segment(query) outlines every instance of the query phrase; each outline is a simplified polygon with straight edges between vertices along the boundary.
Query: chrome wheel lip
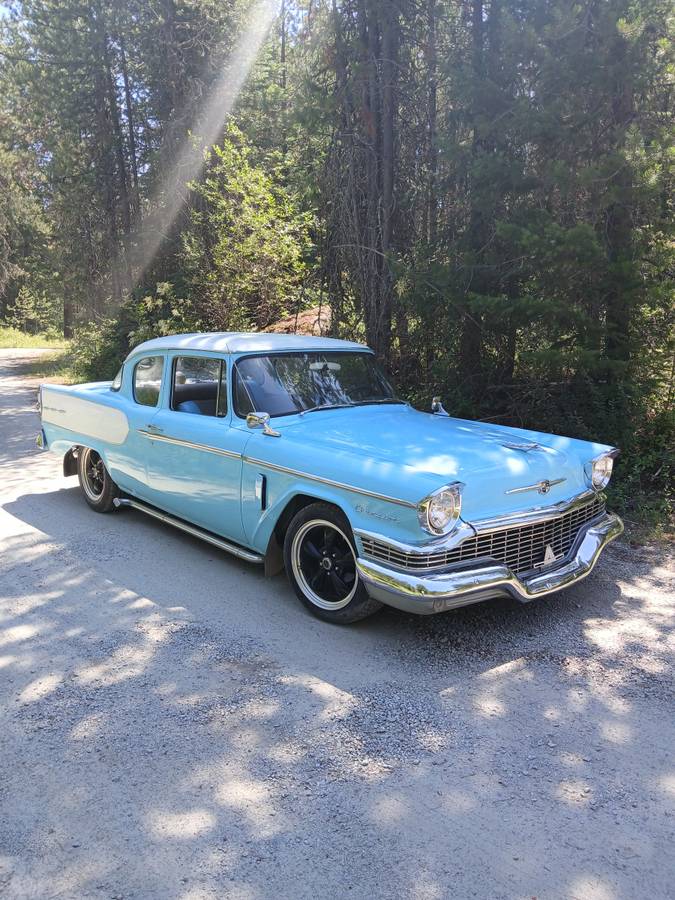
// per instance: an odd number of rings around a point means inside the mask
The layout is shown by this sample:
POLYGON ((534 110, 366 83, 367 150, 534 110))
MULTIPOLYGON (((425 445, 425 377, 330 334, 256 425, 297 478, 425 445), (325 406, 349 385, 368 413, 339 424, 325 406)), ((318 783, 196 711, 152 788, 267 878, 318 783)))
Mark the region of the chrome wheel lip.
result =
MULTIPOLYGON (((87 497, 94 502, 99 501, 103 494, 105 485, 104 482, 99 491, 95 489, 91 482, 88 469, 93 465, 90 458, 93 451, 89 448, 85 448, 81 451, 83 455, 81 466, 82 476, 81 486, 87 497)), ((98 454, 100 466, 103 466, 103 462, 98 454)))
POLYGON ((343 609, 350 603, 356 592, 358 585, 358 572, 356 568, 356 558, 353 546, 346 534, 334 523, 323 519, 313 519, 303 525, 294 536, 291 547, 291 563, 294 576, 306 598, 317 608, 327 611, 343 609), (344 539, 350 549, 354 562, 355 577, 353 587, 346 597, 338 601, 329 601, 322 598, 310 587, 303 572, 300 560, 300 554, 304 539, 308 532, 318 527, 329 528, 333 530, 344 539))

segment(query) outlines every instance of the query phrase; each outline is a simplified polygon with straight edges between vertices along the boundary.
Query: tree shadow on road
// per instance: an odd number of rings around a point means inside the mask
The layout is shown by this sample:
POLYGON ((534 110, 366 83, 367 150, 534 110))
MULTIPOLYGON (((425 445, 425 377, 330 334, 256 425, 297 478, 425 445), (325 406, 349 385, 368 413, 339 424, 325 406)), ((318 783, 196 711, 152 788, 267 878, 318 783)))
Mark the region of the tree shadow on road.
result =
POLYGON ((391 610, 349 629, 328 626, 304 613, 284 579, 265 580, 260 571, 132 512, 104 517, 92 514, 74 489, 23 496, 3 506, 22 525, 3 545, 0 566, 0 662, 3 776, 0 786, 3 819, 0 873, 14 897, 41 891, 55 896, 194 897, 388 897, 635 896, 636 885, 652 897, 665 896, 669 885, 668 836, 675 783, 670 755, 674 725, 661 714, 672 689, 673 610, 665 568, 654 558, 626 561, 615 551, 585 583, 538 604, 493 601, 424 620, 391 610))

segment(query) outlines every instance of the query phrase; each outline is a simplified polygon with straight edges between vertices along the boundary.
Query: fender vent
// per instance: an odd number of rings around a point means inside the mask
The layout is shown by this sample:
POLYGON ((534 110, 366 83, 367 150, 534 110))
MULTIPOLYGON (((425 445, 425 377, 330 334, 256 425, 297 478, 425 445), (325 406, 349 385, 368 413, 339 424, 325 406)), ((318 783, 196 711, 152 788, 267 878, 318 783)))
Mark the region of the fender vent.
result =
POLYGON ((383 542, 362 537, 364 555, 374 561, 388 563, 396 567, 415 571, 439 568, 474 559, 495 560, 506 565, 517 574, 526 573, 544 564, 547 547, 550 547, 557 563, 570 552, 581 529, 605 512, 604 498, 596 497, 587 503, 552 519, 540 522, 482 532, 476 536, 467 538, 454 548, 430 553, 405 552, 383 542))

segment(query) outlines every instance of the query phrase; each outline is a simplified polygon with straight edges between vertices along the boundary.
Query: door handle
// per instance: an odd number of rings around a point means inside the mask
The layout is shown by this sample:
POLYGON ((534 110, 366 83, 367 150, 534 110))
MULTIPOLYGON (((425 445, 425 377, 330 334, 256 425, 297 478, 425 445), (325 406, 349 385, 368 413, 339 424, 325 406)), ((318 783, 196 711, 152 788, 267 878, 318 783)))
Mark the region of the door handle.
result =
POLYGON ((151 431, 155 432, 156 433, 163 433, 164 430, 160 427, 153 424, 148 424, 146 427, 151 431))

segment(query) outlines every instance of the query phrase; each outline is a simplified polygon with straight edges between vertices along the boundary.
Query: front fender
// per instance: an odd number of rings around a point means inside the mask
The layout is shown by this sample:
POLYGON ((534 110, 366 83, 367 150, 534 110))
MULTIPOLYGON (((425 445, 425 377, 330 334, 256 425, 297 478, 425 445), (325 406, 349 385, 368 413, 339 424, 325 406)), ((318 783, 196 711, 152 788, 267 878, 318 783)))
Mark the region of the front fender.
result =
POLYGON ((419 531, 416 509, 410 505, 403 505, 364 495, 355 490, 344 488, 322 481, 316 476, 303 478, 302 474, 291 474, 244 460, 242 471, 242 515, 245 532, 250 545, 263 554, 267 549, 274 530, 289 503, 300 495, 337 506, 346 516, 353 530, 382 530, 385 525, 388 533, 409 539, 414 530, 419 531), (264 489, 260 490, 261 478, 264 489))

